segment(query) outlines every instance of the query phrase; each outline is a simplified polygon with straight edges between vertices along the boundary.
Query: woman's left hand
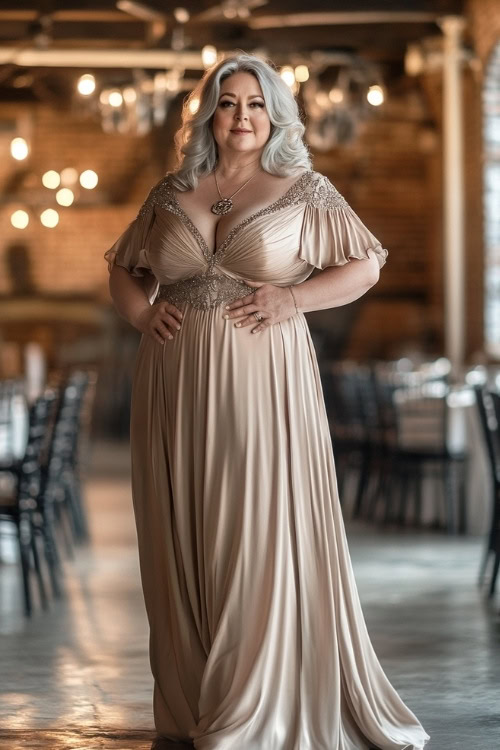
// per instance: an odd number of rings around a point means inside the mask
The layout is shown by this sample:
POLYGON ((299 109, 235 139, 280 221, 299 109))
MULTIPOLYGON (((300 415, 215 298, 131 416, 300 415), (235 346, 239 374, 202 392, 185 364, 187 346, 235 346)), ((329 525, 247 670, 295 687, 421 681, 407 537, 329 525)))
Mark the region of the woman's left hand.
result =
POLYGON ((272 325, 287 319, 296 313, 295 304, 290 289, 261 282, 256 282, 244 279, 246 284, 258 290, 254 293, 233 301, 224 307, 223 317, 227 319, 238 319, 234 326, 239 327, 254 325, 251 333, 257 333, 272 325), (263 319, 260 323, 257 320, 253 312, 258 312, 263 319))

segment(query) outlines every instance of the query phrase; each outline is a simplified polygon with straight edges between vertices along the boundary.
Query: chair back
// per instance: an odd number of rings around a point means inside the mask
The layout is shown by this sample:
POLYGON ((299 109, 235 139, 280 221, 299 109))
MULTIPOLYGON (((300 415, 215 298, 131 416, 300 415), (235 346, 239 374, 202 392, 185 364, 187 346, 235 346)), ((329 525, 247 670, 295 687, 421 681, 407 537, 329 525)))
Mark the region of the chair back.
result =
POLYGON ((499 428, 500 420, 500 395, 494 391, 490 390, 484 385, 477 384, 474 387, 479 418, 487 452, 491 476, 495 485, 500 485, 500 432, 499 428))

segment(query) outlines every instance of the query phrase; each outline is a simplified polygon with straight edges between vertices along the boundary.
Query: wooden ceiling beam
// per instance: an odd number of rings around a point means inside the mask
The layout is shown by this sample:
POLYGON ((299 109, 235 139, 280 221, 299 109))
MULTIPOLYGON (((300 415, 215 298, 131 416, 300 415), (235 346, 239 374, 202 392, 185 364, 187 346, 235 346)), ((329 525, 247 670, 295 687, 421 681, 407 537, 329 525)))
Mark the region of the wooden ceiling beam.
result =
POLYGON ((19 66, 38 67, 63 67, 84 68, 88 67, 125 69, 132 68, 168 69, 176 66, 192 70, 204 70, 200 52, 175 52, 168 50, 128 50, 124 54, 124 50, 108 49, 97 50, 92 48, 68 49, 53 48, 47 49, 21 49, 17 47, 0 46, 0 64, 14 63, 19 66))
MULTIPOLYGON (((140 22, 138 18, 135 18, 121 11, 112 9, 108 10, 90 9, 67 9, 63 10, 56 10, 50 13, 51 18, 56 22, 85 22, 87 21, 109 23, 136 23, 140 22)), ((40 10, 4 10, 0 9, 0 23, 13 21, 11 22, 23 21, 27 22, 36 20, 40 14, 40 10)))

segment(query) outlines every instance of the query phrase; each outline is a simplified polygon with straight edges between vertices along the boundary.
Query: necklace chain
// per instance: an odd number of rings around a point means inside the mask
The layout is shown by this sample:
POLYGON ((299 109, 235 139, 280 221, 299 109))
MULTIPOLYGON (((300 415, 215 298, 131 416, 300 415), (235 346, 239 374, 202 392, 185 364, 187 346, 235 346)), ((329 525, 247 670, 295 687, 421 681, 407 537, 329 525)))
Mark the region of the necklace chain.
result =
POLYGON ((222 215, 231 211, 233 207, 232 198, 246 186, 260 170, 260 166, 231 196, 224 198, 221 193, 216 174, 216 170, 214 170, 214 177, 220 200, 213 204, 211 208, 212 212, 218 215, 222 215))

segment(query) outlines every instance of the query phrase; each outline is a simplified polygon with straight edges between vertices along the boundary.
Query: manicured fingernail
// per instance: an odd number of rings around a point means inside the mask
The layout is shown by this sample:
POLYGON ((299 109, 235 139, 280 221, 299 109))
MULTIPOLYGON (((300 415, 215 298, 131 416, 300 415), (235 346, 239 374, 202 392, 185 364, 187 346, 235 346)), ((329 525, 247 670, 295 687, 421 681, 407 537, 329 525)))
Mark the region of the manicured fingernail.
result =
POLYGON ((230 308, 229 304, 228 306, 227 304, 225 307, 226 310, 229 310, 230 308))
POLYGON ((224 319, 229 319, 229 315, 228 314, 224 314, 224 319))
POLYGON ((177 330, 180 330, 180 327, 182 326, 178 325, 176 326, 177 330))
POLYGON ((240 327, 240 323, 239 322, 235 324, 235 327, 240 327))

